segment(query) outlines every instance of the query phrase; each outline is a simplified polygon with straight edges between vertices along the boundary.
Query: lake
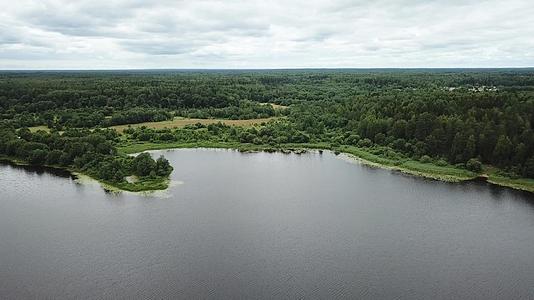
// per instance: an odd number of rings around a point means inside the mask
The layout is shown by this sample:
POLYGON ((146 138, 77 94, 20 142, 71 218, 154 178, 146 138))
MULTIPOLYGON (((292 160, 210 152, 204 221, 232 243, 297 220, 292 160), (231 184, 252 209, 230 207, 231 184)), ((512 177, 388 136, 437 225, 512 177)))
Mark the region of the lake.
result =
POLYGON ((108 193, 97 184, 79 184, 66 173, 0 164, 0 298, 110 298, 261 299, 265 298, 438 299, 505 299, 534 298, 534 197, 530 194, 473 182, 458 184, 439 182, 368 167, 326 152, 322 154, 240 153, 232 150, 187 149, 153 152, 153 156, 163 153, 174 166, 170 190, 147 196, 125 193, 108 193))

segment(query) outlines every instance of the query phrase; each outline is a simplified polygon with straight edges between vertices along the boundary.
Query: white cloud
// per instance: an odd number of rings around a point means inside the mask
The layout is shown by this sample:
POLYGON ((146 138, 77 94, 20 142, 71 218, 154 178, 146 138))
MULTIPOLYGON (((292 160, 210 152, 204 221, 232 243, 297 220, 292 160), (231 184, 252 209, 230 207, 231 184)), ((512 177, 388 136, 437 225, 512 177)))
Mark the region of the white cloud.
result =
POLYGON ((352 1, 348 0, 248 1, 160 1, 92 0, 88 1, 30 0, 12 1, 0 0, 0 69, 60 69, 64 68, 87 69, 130 68, 283 68, 306 67, 483 67, 534 66, 534 4, 531 0, 487 1, 433 0, 398 0, 352 1))

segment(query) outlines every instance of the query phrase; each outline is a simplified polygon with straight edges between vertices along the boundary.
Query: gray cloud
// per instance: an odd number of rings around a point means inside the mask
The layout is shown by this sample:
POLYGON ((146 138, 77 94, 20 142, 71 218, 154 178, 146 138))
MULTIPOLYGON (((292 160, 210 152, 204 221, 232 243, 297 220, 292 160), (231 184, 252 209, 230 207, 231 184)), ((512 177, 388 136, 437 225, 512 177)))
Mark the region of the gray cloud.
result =
POLYGON ((123 47, 129 51, 145 54, 156 55, 177 55, 187 53, 191 51, 195 48, 195 43, 187 41, 179 40, 170 40, 148 39, 146 40, 127 40, 119 42, 123 47))
POLYGON ((76 1, 54 0, 22 0, 16 2, 1 0, 3 9, 0 13, 0 69, 21 68, 232 68, 341 67, 471 67, 534 66, 534 28, 531 24, 534 13, 534 3, 529 0, 477 0, 347 0, 237 1, 201 0, 197 1, 147 0, 89 0, 76 1))

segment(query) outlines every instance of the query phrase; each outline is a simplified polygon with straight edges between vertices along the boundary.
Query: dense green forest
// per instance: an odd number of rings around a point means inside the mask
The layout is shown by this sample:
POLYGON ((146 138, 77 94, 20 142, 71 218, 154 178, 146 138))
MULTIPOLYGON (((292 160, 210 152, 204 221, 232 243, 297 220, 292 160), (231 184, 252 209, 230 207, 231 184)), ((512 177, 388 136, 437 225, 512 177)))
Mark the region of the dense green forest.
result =
POLYGON ((117 154, 117 148, 124 140, 157 143, 211 141, 261 145, 282 149, 285 144, 320 143, 332 149, 348 146, 367 150, 379 155, 452 166, 480 173, 485 166, 498 169, 502 176, 534 178, 534 69, 409 70, 269 70, 247 71, 157 71, 59 72, 0 72, 0 154, 17 157, 35 164, 56 164, 72 166, 106 180, 120 181, 125 175, 168 176, 169 166, 163 159, 149 163, 148 173, 135 166, 136 160, 117 154), (158 130, 147 128, 128 129, 121 134, 109 129, 98 129, 114 125, 169 120, 177 116, 195 118, 245 119, 278 117, 268 123, 253 127, 239 127, 220 124, 188 126, 184 128, 158 130), (25 127, 45 125, 53 131, 32 133, 25 127), (265 102, 286 106, 287 110, 276 110, 265 102))

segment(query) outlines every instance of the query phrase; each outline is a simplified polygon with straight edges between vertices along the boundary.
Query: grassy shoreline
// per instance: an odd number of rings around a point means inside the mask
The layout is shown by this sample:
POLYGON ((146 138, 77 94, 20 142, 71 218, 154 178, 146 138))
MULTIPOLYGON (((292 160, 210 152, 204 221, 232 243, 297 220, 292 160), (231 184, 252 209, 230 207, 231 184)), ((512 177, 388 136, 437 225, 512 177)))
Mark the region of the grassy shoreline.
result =
POLYGON ((0 156, 0 161, 6 162, 13 165, 55 169, 68 172, 76 177, 77 180, 83 177, 89 178, 99 183, 105 190, 112 191, 124 191, 137 193, 138 192, 146 192, 164 190, 168 188, 170 181, 168 178, 163 178, 159 177, 142 179, 134 183, 124 182, 113 182, 100 179, 78 170, 57 165, 33 165, 25 161, 15 158, 3 155, 0 156))
POLYGON ((286 144, 275 147, 267 145, 244 144, 236 142, 216 142, 204 141, 206 142, 182 143, 176 142, 172 143, 130 142, 125 142, 117 147, 121 153, 130 154, 151 150, 158 150, 188 148, 212 148, 233 149, 244 152, 264 151, 268 152, 283 151, 283 152, 301 149, 328 150, 345 155, 350 159, 356 160, 368 166, 392 170, 412 175, 441 181, 452 182, 462 182, 471 180, 475 180, 482 175, 488 175, 487 182, 495 185, 534 193, 534 179, 522 178, 514 179, 497 174, 494 170, 483 174, 476 173, 450 165, 439 166, 433 163, 423 163, 419 161, 408 159, 397 160, 388 158, 371 153, 364 148, 360 148, 352 146, 342 146, 334 148, 325 143, 290 144, 286 144))

